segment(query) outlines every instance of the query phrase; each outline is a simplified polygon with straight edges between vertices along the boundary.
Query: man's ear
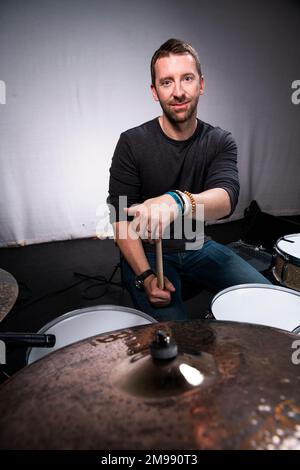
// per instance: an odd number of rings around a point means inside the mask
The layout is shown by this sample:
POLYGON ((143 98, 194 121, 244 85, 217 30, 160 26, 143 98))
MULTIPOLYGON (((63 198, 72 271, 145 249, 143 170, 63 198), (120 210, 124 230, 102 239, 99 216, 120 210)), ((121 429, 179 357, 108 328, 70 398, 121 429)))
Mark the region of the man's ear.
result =
POLYGON ((204 93, 205 87, 205 83, 204 78, 202 75, 200 78, 200 95, 203 95, 204 93))
POLYGON ((152 83, 150 87, 151 89, 152 95, 155 101, 159 101, 159 100, 156 90, 155 86, 152 83))

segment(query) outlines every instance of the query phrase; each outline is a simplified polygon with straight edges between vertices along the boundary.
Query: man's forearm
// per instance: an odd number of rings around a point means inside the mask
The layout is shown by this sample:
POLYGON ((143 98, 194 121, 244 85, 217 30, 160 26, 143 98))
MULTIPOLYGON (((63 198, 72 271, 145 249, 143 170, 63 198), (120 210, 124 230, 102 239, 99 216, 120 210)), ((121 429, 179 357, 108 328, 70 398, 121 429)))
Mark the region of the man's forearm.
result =
POLYGON ((137 276, 150 268, 150 266, 145 254, 143 246, 140 238, 134 238, 130 236, 129 230, 129 226, 130 222, 123 221, 113 224, 115 235, 115 240, 120 250, 128 263, 134 271, 137 276))
POLYGON ((203 192, 198 194, 193 194, 196 204, 204 204, 204 221, 216 220, 226 216, 230 214, 231 210, 231 203, 229 195, 225 189, 219 188, 214 188, 203 192))

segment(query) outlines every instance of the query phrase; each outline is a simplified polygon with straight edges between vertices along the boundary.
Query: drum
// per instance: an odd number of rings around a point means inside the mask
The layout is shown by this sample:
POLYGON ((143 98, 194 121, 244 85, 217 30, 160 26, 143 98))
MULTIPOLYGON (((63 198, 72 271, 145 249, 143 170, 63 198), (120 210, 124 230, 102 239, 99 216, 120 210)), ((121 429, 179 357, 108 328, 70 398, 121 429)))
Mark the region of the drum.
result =
POLYGON ((286 235, 278 239, 274 248, 275 251, 274 256, 274 266, 272 270, 275 278, 281 285, 300 291, 300 233, 296 234, 286 235))
POLYGON ((237 321, 265 325, 280 328, 294 333, 300 326, 300 293, 283 287, 264 284, 243 284, 228 288, 220 292, 212 299, 211 306, 211 310, 214 316, 218 320, 224 320, 237 321))
POLYGON ((56 342, 54 348, 30 348, 27 353, 27 363, 30 364, 52 352, 65 346, 86 338, 94 336, 98 334, 132 327, 152 323, 156 323, 156 320, 150 316, 140 311, 127 307, 111 305, 102 305, 76 310, 67 313, 55 319, 44 326, 38 333, 47 334, 54 334, 56 337, 56 342))

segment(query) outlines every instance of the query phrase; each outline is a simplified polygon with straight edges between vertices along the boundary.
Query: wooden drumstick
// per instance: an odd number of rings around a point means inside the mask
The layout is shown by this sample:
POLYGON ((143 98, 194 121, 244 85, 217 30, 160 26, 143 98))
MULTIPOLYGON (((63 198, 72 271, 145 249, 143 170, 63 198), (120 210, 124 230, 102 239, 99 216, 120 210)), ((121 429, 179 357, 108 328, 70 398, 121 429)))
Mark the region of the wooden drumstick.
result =
POLYGON ((163 266, 162 247, 162 239, 159 239, 159 241, 155 243, 156 247, 156 273, 158 281, 158 286, 160 289, 164 289, 164 279, 163 266))

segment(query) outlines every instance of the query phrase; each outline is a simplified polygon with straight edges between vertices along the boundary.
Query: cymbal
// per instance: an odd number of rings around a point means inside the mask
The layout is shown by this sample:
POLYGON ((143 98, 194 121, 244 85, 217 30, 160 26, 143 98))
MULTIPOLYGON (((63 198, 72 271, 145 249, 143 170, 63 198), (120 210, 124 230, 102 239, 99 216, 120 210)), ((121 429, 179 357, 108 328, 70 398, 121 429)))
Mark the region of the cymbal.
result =
POLYGON ((231 322, 194 320, 183 322, 170 322, 141 326, 92 337, 56 351, 25 368, 0 387, 0 449, 155 449, 190 449, 300 449, 300 367, 292 362, 293 344, 300 336, 270 327, 231 322), (164 368, 172 372, 155 372, 155 361, 151 365, 149 348, 157 332, 162 329, 177 343, 178 356, 168 360, 164 368), (189 366, 202 374, 204 379, 193 386, 189 378, 190 387, 177 381, 179 373, 175 373, 175 383, 165 392, 158 377, 170 377, 187 360, 189 366), (148 379, 148 387, 138 381, 146 377, 150 369, 155 383, 148 379))
POLYGON ((11 274, 4 270, 0 268, 0 322, 7 315, 12 308, 17 298, 18 294, 18 285, 16 280, 11 274))

